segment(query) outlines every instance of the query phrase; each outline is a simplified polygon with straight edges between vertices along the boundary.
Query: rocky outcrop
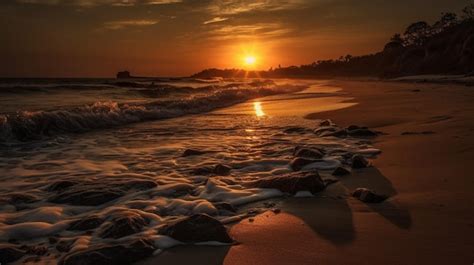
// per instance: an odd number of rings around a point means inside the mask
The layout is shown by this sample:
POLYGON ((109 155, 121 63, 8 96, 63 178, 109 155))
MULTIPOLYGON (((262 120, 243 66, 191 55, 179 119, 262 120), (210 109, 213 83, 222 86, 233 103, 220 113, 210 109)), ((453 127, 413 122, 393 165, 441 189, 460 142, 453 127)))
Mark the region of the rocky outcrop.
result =
POLYGON ((389 197, 387 196, 378 194, 366 188, 357 188, 352 194, 352 196, 363 202, 368 203, 379 203, 384 201, 389 197))
POLYGON ((152 255, 155 250, 155 248, 152 241, 144 239, 137 239, 127 244, 103 245, 81 251, 71 253, 65 256, 58 264, 63 265, 80 265, 91 264, 114 265, 124 265, 131 264, 152 255))
POLYGON ((185 243, 192 243, 212 241, 227 243, 232 243, 233 241, 230 236, 229 236, 225 227, 221 222, 205 214, 198 214, 181 219, 173 223, 168 224, 161 228, 157 233, 168 236, 185 243))
POLYGON ((321 178, 317 171, 311 171, 309 172, 299 172, 291 173, 286 175, 263 178, 246 184, 248 187, 277 189, 281 191, 286 193, 295 194, 300 191, 308 191, 314 194, 324 190, 326 186, 324 182, 321 178))

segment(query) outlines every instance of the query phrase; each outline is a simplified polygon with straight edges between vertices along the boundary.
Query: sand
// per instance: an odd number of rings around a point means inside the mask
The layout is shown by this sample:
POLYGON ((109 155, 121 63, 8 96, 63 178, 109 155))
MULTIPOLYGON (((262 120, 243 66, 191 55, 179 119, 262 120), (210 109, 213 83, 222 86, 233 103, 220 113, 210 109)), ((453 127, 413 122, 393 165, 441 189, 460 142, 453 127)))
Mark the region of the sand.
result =
POLYGON ((375 140, 375 147, 382 150, 383 154, 373 161, 373 167, 357 171, 346 177, 315 198, 294 198, 277 201, 283 213, 277 214, 267 212, 256 217, 254 221, 244 220, 232 227, 229 232, 239 244, 229 247, 216 247, 190 246, 173 248, 143 263, 148 264, 388 264, 472 264, 474 260, 474 177, 472 165, 474 157, 474 91, 471 87, 443 84, 411 84, 391 82, 372 82, 338 81, 332 84, 342 88, 346 98, 351 98, 347 103, 358 103, 342 109, 306 115, 309 119, 331 119, 339 125, 365 125, 385 133, 375 140), (391 196, 387 202, 377 205, 367 205, 348 196, 349 192, 358 187, 366 187, 391 196))

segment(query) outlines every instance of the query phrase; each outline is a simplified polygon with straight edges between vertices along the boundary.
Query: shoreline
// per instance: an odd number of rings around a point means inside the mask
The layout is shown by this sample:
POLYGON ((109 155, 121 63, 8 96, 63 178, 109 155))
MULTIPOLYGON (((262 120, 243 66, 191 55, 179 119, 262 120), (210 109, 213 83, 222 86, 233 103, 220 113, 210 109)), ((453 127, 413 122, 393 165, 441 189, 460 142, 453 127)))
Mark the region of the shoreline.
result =
POLYGON ((373 162, 373 167, 346 177, 316 198, 291 198, 276 204, 283 212, 276 215, 269 212, 259 215, 253 223, 246 219, 231 227, 230 233, 240 244, 226 247, 179 247, 165 252, 140 264, 171 264, 178 261, 200 264, 320 264, 401 264, 470 264, 474 259, 472 252, 474 245, 474 196, 472 192, 474 182, 469 173, 469 161, 474 155, 474 142, 470 137, 474 130, 474 110, 471 106, 474 100, 474 93, 464 86, 432 84, 414 84, 398 82, 376 82, 332 81, 334 85, 341 87, 348 97, 358 104, 348 108, 306 115, 308 119, 328 118, 342 126, 354 124, 365 125, 385 133, 374 140, 374 146, 384 152, 373 162), (346 195, 352 188, 362 186, 394 194, 387 202, 379 205, 366 205, 346 195))

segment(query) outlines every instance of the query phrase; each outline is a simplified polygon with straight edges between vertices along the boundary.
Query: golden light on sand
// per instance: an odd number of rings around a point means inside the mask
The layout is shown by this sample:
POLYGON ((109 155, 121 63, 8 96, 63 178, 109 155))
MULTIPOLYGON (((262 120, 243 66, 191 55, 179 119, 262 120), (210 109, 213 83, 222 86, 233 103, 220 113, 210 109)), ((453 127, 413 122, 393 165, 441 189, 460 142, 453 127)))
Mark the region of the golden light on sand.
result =
POLYGON ((261 117, 265 116, 265 114, 262 108, 261 103, 261 102, 256 101, 258 102, 254 102, 254 106, 255 114, 257 117, 261 117))

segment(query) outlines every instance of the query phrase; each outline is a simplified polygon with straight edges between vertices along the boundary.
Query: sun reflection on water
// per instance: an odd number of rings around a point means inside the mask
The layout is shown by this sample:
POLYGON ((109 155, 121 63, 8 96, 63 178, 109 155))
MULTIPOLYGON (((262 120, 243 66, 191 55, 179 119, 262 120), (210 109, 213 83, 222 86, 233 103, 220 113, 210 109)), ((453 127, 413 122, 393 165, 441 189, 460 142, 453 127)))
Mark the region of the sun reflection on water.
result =
POLYGON ((257 117, 261 117, 265 116, 265 114, 262 108, 261 103, 262 102, 256 101, 258 102, 254 102, 254 107, 255 113, 257 117))

